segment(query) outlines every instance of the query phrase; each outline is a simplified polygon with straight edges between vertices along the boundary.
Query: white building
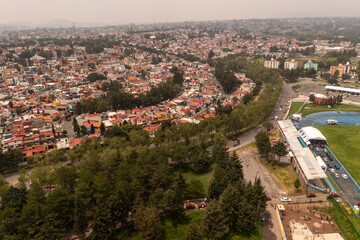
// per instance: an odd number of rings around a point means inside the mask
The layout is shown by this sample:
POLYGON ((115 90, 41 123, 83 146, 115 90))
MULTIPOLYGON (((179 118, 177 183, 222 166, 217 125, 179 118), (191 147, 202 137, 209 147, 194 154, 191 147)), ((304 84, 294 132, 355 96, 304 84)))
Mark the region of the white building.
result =
POLYGON ((269 60, 265 60, 264 65, 264 67, 274 69, 278 69, 279 67, 279 61, 277 61, 273 59, 269 60))
POLYGON ((298 67, 298 63, 293 59, 291 61, 287 62, 284 63, 284 69, 290 69, 288 70, 296 69, 298 67))
POLYGON ((346 65, 342 66, 344 67, 344 74, 352 75, 356 75, 356 69, 357 69, 356 65, 352 65, 348 62, 347 61, 346 65))

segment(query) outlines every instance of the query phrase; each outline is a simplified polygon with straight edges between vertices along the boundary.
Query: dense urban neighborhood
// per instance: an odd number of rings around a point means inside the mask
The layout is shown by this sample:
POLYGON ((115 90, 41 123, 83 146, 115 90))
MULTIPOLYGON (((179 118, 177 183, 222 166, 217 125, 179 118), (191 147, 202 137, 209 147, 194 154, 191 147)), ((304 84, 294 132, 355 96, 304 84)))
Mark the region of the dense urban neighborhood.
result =
POLYGON ((259 19, 88 27, 31 28, 0 32, 0 130, 1 142, 0 165, 0 239, 295 239, 360 239, 360 165, 356 160, 360 153, 357 132, 360 125, 360 21, 356 18, 287 18, 283 19, 259 19))

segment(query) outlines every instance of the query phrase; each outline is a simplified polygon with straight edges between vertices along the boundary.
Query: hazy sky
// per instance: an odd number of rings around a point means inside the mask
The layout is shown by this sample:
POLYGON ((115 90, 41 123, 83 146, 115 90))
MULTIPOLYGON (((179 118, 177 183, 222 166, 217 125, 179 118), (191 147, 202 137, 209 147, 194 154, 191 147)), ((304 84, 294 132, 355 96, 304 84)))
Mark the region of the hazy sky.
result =
POLYGON ((198 20, 238 19, 249 18, 260 18, 317 16, 321 17, 326 16, 360 16, 360 7, 359 0, 258 0, 144 0, 38 0, 0 0, 0 24, 15 22, 45 23, 57 19, 64 19, 76 22, 101 22, 111 24, 146 23, 151 22, 168 22, 198 20))

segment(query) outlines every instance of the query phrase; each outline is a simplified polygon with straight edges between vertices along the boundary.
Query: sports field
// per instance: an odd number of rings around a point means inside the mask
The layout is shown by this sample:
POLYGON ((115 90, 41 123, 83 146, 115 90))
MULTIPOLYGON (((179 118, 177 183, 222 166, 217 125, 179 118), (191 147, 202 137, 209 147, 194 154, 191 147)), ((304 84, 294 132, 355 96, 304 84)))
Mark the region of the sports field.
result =
POLYGON ((300 112, 301 113, 303 114, 303 117, 314 113, 328 111, 343 111, 358 112, 360 111, 360 107, 351 105, 341 104, 336 105, 336 107, 334 108, 327 108, 327 106, 323 105, 319 105, 309 104, 310 103, 306 104, 305 105, 300 112))
POLYGON ((356 182, 360 185, 360 126, 345 126, 315 125, 315 127, 320 130, 327 139, 328 145, 332 151, 356 182))

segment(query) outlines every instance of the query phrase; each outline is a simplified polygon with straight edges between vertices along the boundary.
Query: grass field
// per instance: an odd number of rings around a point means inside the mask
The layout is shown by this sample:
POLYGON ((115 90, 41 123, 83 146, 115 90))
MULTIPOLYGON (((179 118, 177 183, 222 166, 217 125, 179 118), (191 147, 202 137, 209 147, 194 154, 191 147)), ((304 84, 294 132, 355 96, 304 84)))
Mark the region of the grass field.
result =
POLYGON ((358 160, 360 155, 360 144, 358 144, 360 141, 360 127, 352 126, 339 126, 319 125, 314 126, 320 130, 327 139, 328 144, 331 150, 336 156, 349 173, 355 180, 360 185, 360 161, 358 160))
MULTIPOLYGON (((263 157, 259 157, 260 161, 271 173, 279 182, 286 191, 288 192, 289 196, 293 196, 301 194, 305 194, 304 188, 302 187, 299 188, 298 193, 296 190, 294 183, 295 181, 298 177, 297 173, 296 173, 292 164, 281 164, 277 165, 277 164, 274 165, 267 160, 263 157)), ((255 151, 258 152, 255 146, 255 151)))
POLYGON ((288 116, 291 117, 291 115, 292 115, 300 109, 300 107, 305 103, 303 102, 292 102, 288 116))
POLYGON ((330 109, 321 105, 305 104, 304 108, 299 112, 303 114, 303 117, 314 113, 328 111, 345 111, 360 112, 360 107, 349 105, 342 104, 336 105, 336 108, 330 108, 330 109), (305 108, 309 108, 310 109, 305 109, 305 108))
MULTIPOLYGON (((182 240, 186 234, 188 226, 193 222, 200 223, 201 220, 204 214, 204 211, 192 211, 185 213, 184 219, 175 226, 169 221, 165 221, 163 224, 163 232, 159 240, 182 240)), ((262 240, 262 237, 259 225, 258 229, 251 234, 244 234, 228 233, 221 239, 226 240, 262 240)), ((114 239, 135 240, 142 240, 141 236, 136 234, 131 234, 135 230, 128 228, 117 233, 114 237, 114 239)))
POLYGON ((199 179, 202 183, 204 187, 204 191, 206 196, 207 196, 210 183, 213 177, 213 166, 215 165, 212 165, 207 172, 203 173, 197 173, 193 171, 187 171, 183 173, 184 178, 185 178, 187 183, 189 184, 192 179, 199 179))
POLYGON ((352 223, 358 229, 359 218, 354 215, 355 214, 349 214, 345 212, 347 211, 342 211, 342 207, 333 200, 329 200, 332 204, 332 206, 328 208, 328 207, 321 209, 323 211, 329 214, 333 217, 333 219, 342 232, 344 238, 347 240, 359 239, 358 235, 356 234, 356 230, 353 228, 352 223), (347 216, 350 218, 351 222, 345 217, 347 216))

